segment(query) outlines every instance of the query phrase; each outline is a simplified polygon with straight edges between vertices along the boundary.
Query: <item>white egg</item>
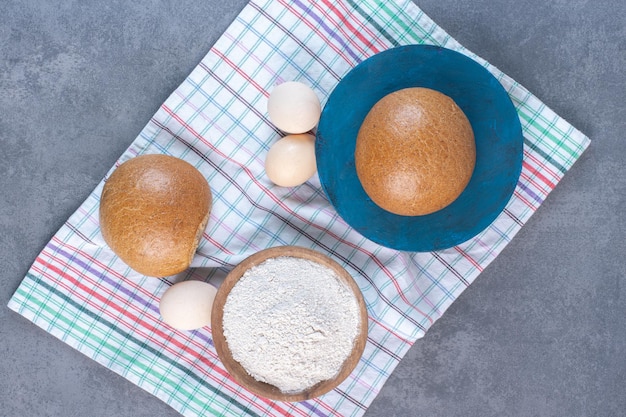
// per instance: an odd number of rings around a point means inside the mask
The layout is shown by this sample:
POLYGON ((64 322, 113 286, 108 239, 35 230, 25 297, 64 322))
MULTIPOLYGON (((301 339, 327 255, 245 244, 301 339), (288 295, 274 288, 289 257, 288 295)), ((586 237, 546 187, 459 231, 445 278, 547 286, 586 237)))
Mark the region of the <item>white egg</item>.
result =
POLYGON ((319 99, 313 90, 305 84, 294 81, 287 81, 275 87, 270 94, 268 101, 268 114, 271 122, 279 129, 287 133, 295 134, 307 132, 316 126, 319 121, 321 110, 321 105, 319 99))
POLYGON ((192 280, 177 283, 168 288, 162 296, 160 301, 159 308, 162 320, 167 324, 172 327, 179 330, 194 330, 209 325, 211 321, 211 312, 214 299, 217 292, 216 288, 210 284, 200 281, 192 280))
POLYGON ((271 147, 266 156, 265 165, 265 170, 268 177, 274 184, 285 187, 292 187, 303 184, 317 172, 315 152, 315 138, 309 134, 298 134, 296 135, 289 135, 279 140, 271 147))

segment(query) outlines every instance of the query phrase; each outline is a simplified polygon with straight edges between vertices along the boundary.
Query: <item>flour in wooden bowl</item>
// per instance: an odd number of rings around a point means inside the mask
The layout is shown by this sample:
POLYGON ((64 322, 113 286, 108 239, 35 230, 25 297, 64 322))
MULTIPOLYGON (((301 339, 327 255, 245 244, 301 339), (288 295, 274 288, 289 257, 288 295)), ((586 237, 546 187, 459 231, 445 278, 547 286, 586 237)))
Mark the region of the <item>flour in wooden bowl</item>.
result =
POLYGON ((268 259, 246 271, 230 291, 223 308, 223 333, 233 358, 255 379, 273 385, 285 393, 296 393, 335 377, 352 351, 356 337, 359 333, 360 316, 358 302, 352 291, 343 283, 332 269, 312 261, 300 258, 287 256, 268 259))

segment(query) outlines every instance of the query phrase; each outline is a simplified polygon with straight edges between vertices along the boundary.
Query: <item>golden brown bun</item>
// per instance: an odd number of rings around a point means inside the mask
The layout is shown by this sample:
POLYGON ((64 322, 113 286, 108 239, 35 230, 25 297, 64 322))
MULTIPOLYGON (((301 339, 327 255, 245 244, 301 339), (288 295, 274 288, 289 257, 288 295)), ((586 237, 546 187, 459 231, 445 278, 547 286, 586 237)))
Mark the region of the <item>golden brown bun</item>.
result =
POLYGON ((212 201, 211 191, 206 179, 196 168, 181 159, 164 155, 142 155, 129 160, 120 165, 111 175, 105 184, 102 192, 100 204, 100 225, 103 238, 112 250, 131 268, 144 275, 158 277, 172 275, 183 271, 189 267, 208 220, 212 201))
POLYGON ((409 216, 424 215, 438 211, 453 202, 467 186, 475 166, 476 154, 473 130, 466 116, 451 98, 439 92, 425 88, 407 88, 389 94, 376 103, 366 117, 358 133, 356 144, 355 159, 357 175, 366 193, 380 207, 395 214, 409 216))

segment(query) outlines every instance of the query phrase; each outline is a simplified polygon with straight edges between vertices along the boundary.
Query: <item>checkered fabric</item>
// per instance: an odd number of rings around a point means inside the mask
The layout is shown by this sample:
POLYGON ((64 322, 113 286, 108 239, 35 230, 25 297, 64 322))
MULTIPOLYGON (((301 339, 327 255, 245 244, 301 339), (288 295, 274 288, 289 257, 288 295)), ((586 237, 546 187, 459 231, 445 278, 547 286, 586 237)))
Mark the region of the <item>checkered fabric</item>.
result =
POLYGON ((361 416, 412 344, 420 338, 520 230, 588 145, 590 140, 543 104, 525 88, 460 45, 409 0, 314 0, 252 0, 188 77, 163 104, 115 165, 143 153, 161 153, 183 158, 199 169, 210 182, 214 200, 213 210, 191 270, 179 276, 158 279, 141 276, 122 263, 103 242, 99 229, 98 206, 104 179, 41 251, 8 306, 72 347, 154 395, 184 415, 321 415, 361 416), (407 253, 381 247, 358 234, 339 217, 322 192, 317 175, 299 188, 274 187, 264 174, 264 155, 281 134, 269 123, 265 109, 268 95, 275 84, 295 79, 311 86, 324 103, 336 84, 354 66, 371 55, 400 44, 437 44, 467 54, 493 73, 508 92, 520 116, 524 137, 523 170, 512 199, 496 220, 475 238, 451 249, 428 253, 407 253), (185 279, 201 279, 218 285, 231 268, 246 257, 262 249, 281 245, 298 245, 314 249, 335 259, 355 278, 365 298, 369 315, 368 344, 355 372, 336 389, 316 399, 297 403, 276 402, 258 398, 234 382, 217 358, 209 327, 190 332, 174 331, 159 320, 158 299, 173 282, 185 279))

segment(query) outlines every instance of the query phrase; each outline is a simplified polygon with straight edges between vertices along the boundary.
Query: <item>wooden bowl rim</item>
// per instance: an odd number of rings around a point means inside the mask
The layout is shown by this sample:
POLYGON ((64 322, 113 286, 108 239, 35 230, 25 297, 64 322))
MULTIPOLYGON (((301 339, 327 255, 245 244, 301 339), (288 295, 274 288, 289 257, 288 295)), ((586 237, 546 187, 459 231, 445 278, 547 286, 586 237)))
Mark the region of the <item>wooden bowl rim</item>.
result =
POLYGON ((363 353, 367 339, 368 329, 368 318, 366 306, 360 289, 352 277, 344 268, 331 258, 315 250, 297 246, 280 246, 262 250, 248 257, 238 264, 227 276, 218 290, 212 307, 211 326, 214 345, 219 358, 226 369, 236 382, 256 395, 272 400, 294 402, 303 401, 323 395, 336 387, 348 377, 357 365, 363 353), (354 341, 353 349, 338 373, 334 378, 323 381, 298 393, 285 393, 273 385, 256 380, 233 358, 223 333, 223 308, 228 295, 233 287, 248 269, 268 259, 279 257, 295 257, 310 260, 331 268, 336 272, 339 277, 352 291, 359 305, 360 320, 359 331, 354 341))

